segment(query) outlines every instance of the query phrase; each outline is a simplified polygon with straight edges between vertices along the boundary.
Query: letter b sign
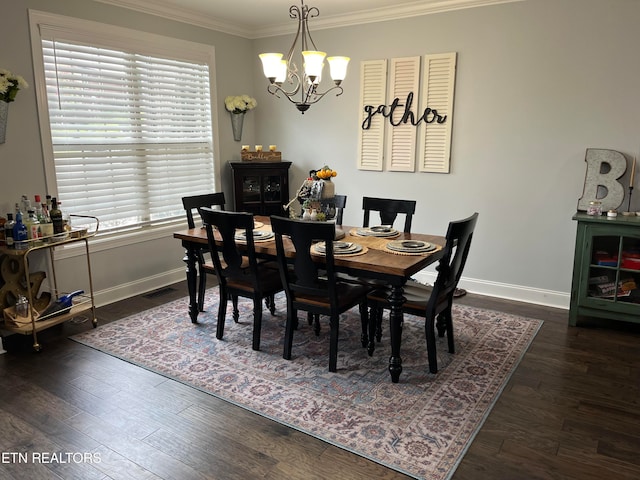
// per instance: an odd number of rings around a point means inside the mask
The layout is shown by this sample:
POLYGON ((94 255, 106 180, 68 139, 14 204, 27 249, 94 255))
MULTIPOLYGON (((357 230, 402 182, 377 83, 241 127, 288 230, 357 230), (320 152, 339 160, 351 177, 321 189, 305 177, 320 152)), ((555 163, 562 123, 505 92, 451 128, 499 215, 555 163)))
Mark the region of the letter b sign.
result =
POLYGON ((578 203, 578 210, 583 211, 587 210, 591 201, 598 200, 602 202, 602 207, 603 211, 607 211, 611 209, 617 209, 624 202, 625 191, 623 185, 617 180, 625 173, 627 166, 626 159, 622 153, 613 150, 599 149, 587 149, 586 154, 587 169, 585 179, 583 194, 578 203), (603 196, 598 197, 599 186, 601 194, 603 190, 606 192, 603 196))

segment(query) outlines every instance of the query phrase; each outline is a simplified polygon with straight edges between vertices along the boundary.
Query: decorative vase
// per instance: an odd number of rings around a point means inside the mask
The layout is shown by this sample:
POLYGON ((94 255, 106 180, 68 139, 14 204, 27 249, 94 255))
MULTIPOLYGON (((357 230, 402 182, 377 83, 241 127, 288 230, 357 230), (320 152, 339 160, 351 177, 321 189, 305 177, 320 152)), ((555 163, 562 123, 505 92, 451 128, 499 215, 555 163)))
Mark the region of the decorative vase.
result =
POLYGON ((233 132, 234 140, 239 141, 241 140, 243 124, 245 113, 236 113, 230 112, 232 128, 233 132))
POLYGON ((4 101, 0 101, 0 143, 5 143, 6 132, 8 115, 8 103, 4 101))
POLYGON ((310 212, 309 220, 314 221, 318 220, 317 219, 317 210, 315 209, 311 209, 311 214, 310 212))
POLYGON ((311 209, 305 209, 303 213, 302 219, 305 220, 311 220, 311 209))
POLYGON ((335 184, 329 179, 324 179, 323 182, 323 186, 321 196, 322 199, 327 199, 335 197, 335 184))

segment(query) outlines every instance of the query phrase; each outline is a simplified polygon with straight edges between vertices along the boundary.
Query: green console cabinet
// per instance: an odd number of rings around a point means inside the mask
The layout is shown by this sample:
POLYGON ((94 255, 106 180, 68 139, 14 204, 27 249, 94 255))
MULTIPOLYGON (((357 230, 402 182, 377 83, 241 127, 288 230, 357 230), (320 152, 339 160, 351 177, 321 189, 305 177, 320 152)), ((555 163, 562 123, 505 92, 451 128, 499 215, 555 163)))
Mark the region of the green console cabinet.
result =
POLYGON ((570 307, 569 324, 574 326, 578 324, 581 317, 592 317, 640 323, 640 217, 634 215, 624 216, 619 213, 617 217, 593 216, 578 212, 573 218, 577 223, 577 231, 570 307))

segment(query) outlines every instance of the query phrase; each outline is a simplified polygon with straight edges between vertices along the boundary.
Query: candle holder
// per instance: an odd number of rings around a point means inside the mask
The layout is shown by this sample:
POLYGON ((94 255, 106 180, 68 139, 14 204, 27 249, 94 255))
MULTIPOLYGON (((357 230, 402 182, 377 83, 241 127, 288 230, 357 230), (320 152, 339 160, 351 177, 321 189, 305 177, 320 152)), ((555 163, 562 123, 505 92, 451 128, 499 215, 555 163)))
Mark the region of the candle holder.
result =
POLYGON ((631 184, 628 188, 629 192, 628 201, 628 207, 627 211, 630 212, 631 212, 631 208, 630 207, 631 203, 631 199, 634 187, 631 184))

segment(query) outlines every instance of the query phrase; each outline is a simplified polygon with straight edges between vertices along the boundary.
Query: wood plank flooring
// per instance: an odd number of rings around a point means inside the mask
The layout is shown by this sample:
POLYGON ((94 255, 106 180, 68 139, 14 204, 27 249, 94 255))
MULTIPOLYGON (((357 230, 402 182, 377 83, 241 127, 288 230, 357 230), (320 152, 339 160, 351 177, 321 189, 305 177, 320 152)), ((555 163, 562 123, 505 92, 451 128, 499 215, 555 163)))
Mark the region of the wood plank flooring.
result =
MULTIPOLYGON (((30 337, 10 336, 3 340, 8 353, 0 356, 0 479, 243 479, 406 479, 406 476, 166 378, 69 340, 67 336, 91 328, 90 322, 75 324, 67 322, 38 336, 44 350, 33 354, 30 337), (20 461, 16 452, 69 454, 67 461, 20 461)), ((546 479, 640 479, 640 331, 637 326, 618 323, 568 327, 566 311, 468 294, 459 302, 544 319, 542 328, 453 476, 453 480, 546 479)), ((184 282, 152 295, 140 296, 97 309, 99 322, 103 324, 186 295, 184 282)))

